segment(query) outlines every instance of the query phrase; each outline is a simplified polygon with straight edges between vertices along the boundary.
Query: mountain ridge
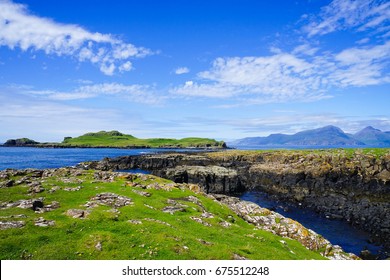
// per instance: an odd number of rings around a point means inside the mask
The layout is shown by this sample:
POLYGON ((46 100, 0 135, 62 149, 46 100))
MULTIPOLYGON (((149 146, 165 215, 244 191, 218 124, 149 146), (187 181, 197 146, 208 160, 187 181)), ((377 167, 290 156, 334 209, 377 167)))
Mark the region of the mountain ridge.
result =
POLYGON ((354 134, 345 133, 343 130, 336 126, 329 125, 319 128, 301 131, 291 135, 287 134, 278 133, 263 137, 249 137, 235 140, 227 143, 230 146, 288 146, 364 146, 368 145, 375 146, 390 146, 390 132, 388 131, 384 132, 371 126, 368 126, 359 131, 354 134))

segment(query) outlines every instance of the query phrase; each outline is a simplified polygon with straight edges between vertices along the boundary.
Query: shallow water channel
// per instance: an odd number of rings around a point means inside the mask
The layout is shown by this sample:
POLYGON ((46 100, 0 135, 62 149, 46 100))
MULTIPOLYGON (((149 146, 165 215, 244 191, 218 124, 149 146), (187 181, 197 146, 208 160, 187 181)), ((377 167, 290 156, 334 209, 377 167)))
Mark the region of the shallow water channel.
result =
POLYGON ((320 234, 330 241, 332 244, 341 246, 344 251, 353 253, 359 256, 362 250, 369 250, 371 254, 381 259, 386 258, 383 247, 371 243, 369 233, 356 228, 345 221, 329 219, 321 215, 310 209, 298 207, 290 203, 275 200, 265 193, 257 191, 248 191, 238 197, 243 200, 250 201, 255 203, 262 207, 267 208, 287 217, 297 221, 306 227, 311 229, 320 234))

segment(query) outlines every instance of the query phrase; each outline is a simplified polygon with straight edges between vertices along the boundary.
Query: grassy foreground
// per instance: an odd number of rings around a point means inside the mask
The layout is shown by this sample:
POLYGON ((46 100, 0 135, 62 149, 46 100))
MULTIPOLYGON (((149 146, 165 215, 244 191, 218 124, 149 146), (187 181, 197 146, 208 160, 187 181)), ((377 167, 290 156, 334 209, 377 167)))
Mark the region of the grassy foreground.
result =
POLYGON ((33 172, 0 178, 0 183, 12 179, 15 183, 11 186, 0 188, 0 221, 3 225, 6 221, 24 221, 25 225, 20 228, 0 229, 0 259, 7 259, 185 259, 232 259, 244 257, 250 259, 324 259, 319 253, 310 251, 294 240, 282 238, 266 231, 258 230, 252 225, 246 222, 225 206, 197 191, 196 186, 175 183, 150 175, 136 175, 121 173, 73 170, 62 168, 51 172, 51 176, 43 176, 38 180, 41 184, 38 190, 31 191, 31 181, 36 181, 33 172), (43 213, 37 213, 28 208, 8 207, 15 202, 40 198, 46 205, 58 203, 59 207, 43 213), (96 196, 105 193, 111 193, 128 199, 129 205, 115 205, 118 201, 108 201, 107 205, 97 203, 96 196), (67 215, 70 209, 85 210, 88 215, 78 218, 67 215), (39 218, 53 223, 47 226, 39 226, 35 225, 39 218), (226 228, 226 222, 231 225, 226 228))

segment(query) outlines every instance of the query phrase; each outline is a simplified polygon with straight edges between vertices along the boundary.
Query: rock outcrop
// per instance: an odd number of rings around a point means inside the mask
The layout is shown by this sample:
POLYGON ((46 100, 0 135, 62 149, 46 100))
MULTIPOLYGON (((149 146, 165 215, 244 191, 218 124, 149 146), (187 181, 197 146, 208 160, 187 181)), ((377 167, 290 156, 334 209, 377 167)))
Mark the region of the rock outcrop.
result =
MULTIPOLYGON (((258 242, 263 242, 267 237, 258 236, 252 229, 269 231, 276 235, 296 240, 308 249, 330 259, 359 259, 354 254, 346 253, 337 245, 333 245, 325 238, 295 221, 250 202, 243 201, 238 198, 219 194, 208 194, 201 190, 197 185, 184 183, 173 183, 151 175, 104 171, 89 171, 72 168, 60 168, 56 169, 36 170, 31 169, 21 170, 8 169, 0 172, 0 178, 7 180, 14 176, 16 180, 25 182, 18 186, 14 185, 7 188, 28 188, 30 184, 35 184, 39 183, 45 185, 45 190, 39 193, 42 197, 37 197, 38 193, 34 193, 35 198, 21 199, 14 201, 0 201, 0 210, 14 210, 21 207, 27 215, 21 214, 0 216, 0 230, 22 230, 26 227, 33 225, 39 228, 53 228, 62 230, 68 234, 72 234, 75 227, 83 222, 99 221, 101 223, 112 221, 119 222, 121 217, 128 223, 134 225, 141 225, 149 223, 162 225, 172 228, 187 227, 188 223, 195 222, 211 230, 220 228, 217 233, 226 234, 220 231, 225 230, 228 235, 240 227, 241 219, 256 226, 248 230, 245 235, 239 235, 237 238, 248 237, 258 242), (153 210, 152 214, 148 213, 136 213, 136 219, 126 220, 134 215, 120 213, 126 211, 127 206, 136 207, 137 203, 153 210), (67 199, 61 200, 61 204, 53 200, 49 203, 47 195, 51 196, 54 187, 56 192, 61 192, 66 195, 67 199), (77 197, 84 192, 88 192, 88 200, 76 205, 71 197, 77 197), (177 217, 171 222, 180 221, 175 226, 163 220, 165 216, 160 216, 157 211, 177 217), (159 190, 166 193, 159 202, 154 201, 154 207, 143 202, 160 195, 159 190), (64 227, 64 216, 70 217, 77 220, 64 227), (98 191, 105 184, 117 191, 104 192, 98 191), (182 195, 175 194, 171 196, 166 196, 176 191, 182 195), (69 186, 83 184, 82 188, 69 186), (219 205, 227 206, 231 211, 227 212, 225 207, 219 205), (46 215, 48 211, 55 211, 50 215, 46 215), (56 185, 64 183, 61 188, 56 185), (118 191, 127 195, 117 194, 118 191), (153 217, 143 217, 142 214, 153 217), (47 186, 54 186, 50 190, 47 186)), ((215 189, 221 183, 218 176, 224 176, 232 179, 237 178, 238 174, 234 169, 212 165, 210 169, 203 166, 197 166, 194 172, 188 171, 189 177, 198 176, 201 182, 204 176, 219 174, 214 181, 215 189)), ((283 245, 275 246, 294 255, 297 254, 289 246, 286 240, 277 238, 283 245)), ((93 247, 100 252, 105 244, 102 240, 94 240, 93 247)), ((201 239, 195 239, 204 245, 213 246, 211 242, 201 239)), ((80 229, 91 228, 91 223, 85 223, 80 229)), ((234 253, 234 259, 245 259, 239 254, 234 253)), ((113 233, 121 227, 115 224, 113 233)), ((189 250, 189 246, 183 245, 183 250, 189 250)), ((25 191, 25 198, 32 196, 25 191)), ((224 183, 229 186, 229 180, 224 183)), ((96 232, 101 232, 100 226, 96 232)))
POLYGON ((261 190, 273 196, 277 199, 290 201, 305 207, 309 207, 330 218, 342 219, 371 233, 374 240, 379 241, 390 248, 390 153, 379 156, 357 150, 352 154, 342 150, 334 151, 318 151, 314 152, 300 151, 251 152, 235 151, 208 153, 181 154, 177 153, 122 157, 81 164, 80 167, 107 170, 131 169, 138 168, 148 170, 153 174, 170 179, 178 183, 195 183, 201 185, 206 192, 224 194, 240 193, 246 190, 261 190))
POLYGON ((284 237, 288 237, 292 239, 297 240, 307 248, 314 251, 318 251, 323 250, 322 255, 330 259, 339 260, 358 259, 356 255, 349 253, 345 253, 339 245, 333 245, 326 239, 312 230, 306 228, 297 221, 287 218, 280 214, 265 208, 261 207, 257 204, 241 200, 239 198, 222 195, 210 195, 216 200, 226 205, 241 217, 249 223, 254 224, 257 228, 271 232, 274 234, 284 237))
POLYGON ((19 147, 34 146, 40 143, 28 138, 20 138, 18 139, 10 139, 5 142, 3 146, 10 147, 19 147))

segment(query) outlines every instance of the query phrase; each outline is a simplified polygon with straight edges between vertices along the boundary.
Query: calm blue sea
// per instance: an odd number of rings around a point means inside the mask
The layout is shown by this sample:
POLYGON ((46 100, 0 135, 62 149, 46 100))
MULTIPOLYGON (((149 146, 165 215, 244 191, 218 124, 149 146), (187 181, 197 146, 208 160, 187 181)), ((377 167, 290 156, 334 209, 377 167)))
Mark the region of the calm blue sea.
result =
POLYGON ((67 166, 73 166, 81 162, 95 160, 100 160, 106 157, 112 157, 143 154, 150 153, 156 153, 168 150, 164 149, 124 149, 102 148, 90 148, 86 149, 78 148, 41 148, 19 147, 0 147, 0 170, 11 168, 17 169, 32 168, 42 169, 49 168, 55 168, 67 166))

